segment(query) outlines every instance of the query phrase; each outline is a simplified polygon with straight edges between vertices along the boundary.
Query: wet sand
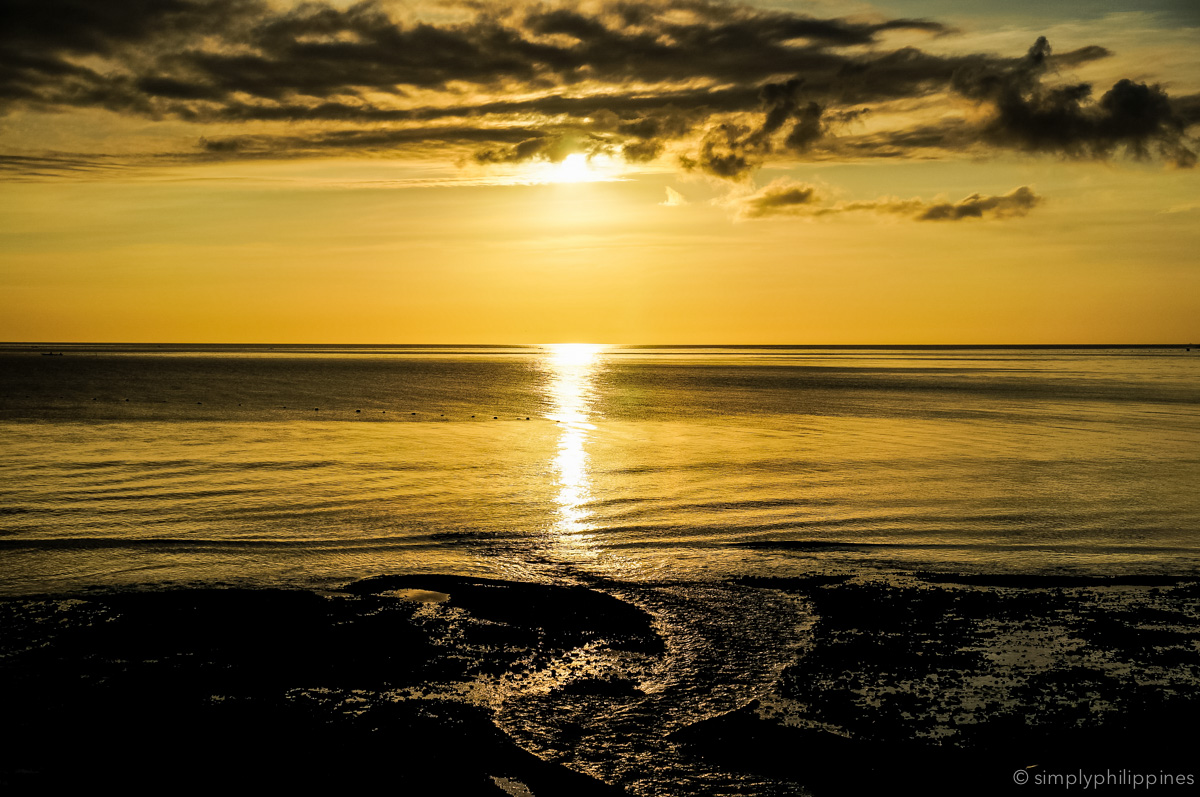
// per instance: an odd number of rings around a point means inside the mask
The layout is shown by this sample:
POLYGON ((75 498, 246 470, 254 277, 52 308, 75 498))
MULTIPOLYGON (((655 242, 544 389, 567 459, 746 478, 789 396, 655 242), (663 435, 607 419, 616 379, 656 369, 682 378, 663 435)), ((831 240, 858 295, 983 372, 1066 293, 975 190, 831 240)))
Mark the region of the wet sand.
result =
MULTIPOLYGON (((645 667, 662 665, 673 649, 645 585, 600 584, 559 586, 442 576, 379 576, 321 594, 296 590, 192 589, 44 596, 0 600, 0 681, 5 709, 0 785, 9 794, 113 784, 138 794, 185 784, 199 788, 379 788, 410 794, 548 795, 839 794, 908 785, 924 793, 1020 793, 1013 772, 1129 771, 1197 774, 1189 730, 1200 705, 1200 581, 1178 578, 961 577, 908 574, 740 580, 766 603, 783 597, 809 605, 815 618, 806 644, 757 700, 676 730, 663 743, 671 754, 721 778, 658 775, 653 764, 634 772, 574 747, 564 721, 556 727, 556 747, 513 738, 498 719, 508 701, 535 691, 546 714, 560 703, 614 708, 632 724, 648 700, 645 667)), ((635 728, 613 723, 610 734, 636 739, 635 728)), ((728 657, 746 656, 731 640, 728 657)))

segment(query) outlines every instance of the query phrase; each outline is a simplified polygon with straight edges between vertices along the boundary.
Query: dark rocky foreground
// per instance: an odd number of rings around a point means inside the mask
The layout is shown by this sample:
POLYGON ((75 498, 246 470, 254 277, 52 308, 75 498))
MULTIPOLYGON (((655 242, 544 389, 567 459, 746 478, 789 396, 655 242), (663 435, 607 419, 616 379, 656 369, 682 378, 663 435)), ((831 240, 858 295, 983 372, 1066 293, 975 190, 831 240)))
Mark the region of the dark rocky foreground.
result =
POLYGON ((654 782, 653 773, 610 785, 520 748, 494 724, 496 706, 519 685, 555 671, 554 694, 636 703, 643 696, 636 673, 561 672, 570 650, 604 648, 662 663, 672 649, 649 612, 598 589, 436 576, 380 576, 329 594, 284 590, 194 589, 0 600, 0 697, 4 705, 0 789, 8 794, 112 785, 137 793, 175 789, 290 788, 333 790, 386 787, 391 793, 548 796, 634 794, 854 794, 867 787, 957 794, 1019 791, 1012 772, 1120 771, 1199 774, 1192 727, 1200 704, 1200 584, 1179 579, 954 578, 912 575, 896 578, 749 579, 742 583, 764 594, 804 596, 817 616, 810 645, 755 702, 673 732, 669 743, 698 767, 744 776, 744 787, 654 782))
POLYGON ((7 708, 0 784, 40 791, 107 783, 146 792, 176 787, 344 789, 386 786, 393 794, 506 794, 501 786, 517 780, 536 794, 609 795, 621 791, 520 750, 492 724, 489 711, 468 701, 427 694, 428 684, 464 683, 512 667, 537 667, 539 658, 605 635, 614 645, 656 645, 647 616, 628 605, 589 590, 440 577, 415 580, 396 577, 357 582, 342 596, 322 596, 305 591, 209 589, 130 593, 69 599, 13 600, 3 602, 3 700, 7 708), (411 588, 451 590, 451 611, 424 614, 422 602, 372 592, 411 588), (467 611, 475 622, 458 622, 467 611))
MULTIPOLYGON (((1191 775, 1180 794, 1200 791, 1200 761, 1195 752, 1195 723, 1200 707, 1200 583, 1185 578, 951 577, 928 574, 879 582, 845 578, 747 579, 756 585, 809 595, 819 618, 810 652, 784 671, 771 697, 676 733, 678 742, 733 769, 791 774, 816 794, 856 793, 862 788, 944 794, 1023 793, 1037 775, 1099 773, 1158 775, 1191 775), (1017 769, 1031 777, 1025 785, 1014 782, 1017 769)), ((1111 784, 1107 790, 1130 791, 1131 785, 1111 784)))

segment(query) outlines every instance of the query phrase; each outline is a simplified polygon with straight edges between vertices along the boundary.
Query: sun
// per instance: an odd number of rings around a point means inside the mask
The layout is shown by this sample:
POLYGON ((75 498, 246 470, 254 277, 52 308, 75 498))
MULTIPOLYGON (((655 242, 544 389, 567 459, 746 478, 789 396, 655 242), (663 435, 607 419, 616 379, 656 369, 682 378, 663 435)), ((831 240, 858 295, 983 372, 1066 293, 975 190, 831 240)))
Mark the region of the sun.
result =
POLYGON ((597 179, 588 160, 588 156, 580 152, 573 152, 556 163, 547 163, 546 182, 588 182, 597 179))
POLYGON ((552 167, 555 171, 554 182, 586 182, 594 179, 592 170, 587 157, 582 153, 573 153, 566 156, 563 160, 552 167))
POLYGON ((568 154, 559 161, 540 160, 523 164, 515 176, 519 182, 538 184, 555 183, 584 183, 619 180, 623 179, 623 165, 620 160, 603 153, 590 155, 580 152, 568 154))

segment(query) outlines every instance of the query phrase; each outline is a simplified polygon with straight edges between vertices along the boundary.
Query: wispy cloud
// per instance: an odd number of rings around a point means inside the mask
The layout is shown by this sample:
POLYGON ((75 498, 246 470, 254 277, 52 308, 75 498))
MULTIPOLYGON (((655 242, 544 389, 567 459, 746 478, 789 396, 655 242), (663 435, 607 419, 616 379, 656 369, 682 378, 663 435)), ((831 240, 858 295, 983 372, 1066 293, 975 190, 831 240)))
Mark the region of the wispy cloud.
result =
POLYGON ((814 218, 849 213, 871 213, 898 216, 917 221, 957 221, 975 219, 1004 219, 1024 216, 1043 200, 1029 186, 1022 186, 1002 195, 987 196, 976 193, 955 202, 943 200, 928 201, 918 198, 905 199, 886 197, 870 200, 830 202, 816 186, 781 178, 753 193, 733 200, 739 218, 750 219, 785 216, 814 218))
POLYGON ((666 196, 666 200, 660 204, 670 207, 678 207, 688 204, 686 198, 678 191, 668 186, 665 188, 666 196))

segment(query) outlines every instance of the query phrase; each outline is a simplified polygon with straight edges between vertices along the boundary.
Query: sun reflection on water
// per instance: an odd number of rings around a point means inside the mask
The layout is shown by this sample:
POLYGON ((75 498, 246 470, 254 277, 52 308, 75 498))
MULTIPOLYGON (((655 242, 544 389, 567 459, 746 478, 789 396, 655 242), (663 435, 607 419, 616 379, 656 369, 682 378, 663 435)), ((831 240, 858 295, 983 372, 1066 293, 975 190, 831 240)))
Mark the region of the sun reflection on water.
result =
POLYGON ((561 540, 584 541, 591 528, 585 507, 590 498, 591 482, 587 449, 588 438, 595 427, 590 421, 595 394, 596 379, 602 368, 605 346, 589 344, 554 344, 548 346, 544 365, 549 377, 546 389, 550 410, 548 417, 560 424, 556 456, 552 463, 558 485, 556 500, 558 515, 555 530, 561 540))

